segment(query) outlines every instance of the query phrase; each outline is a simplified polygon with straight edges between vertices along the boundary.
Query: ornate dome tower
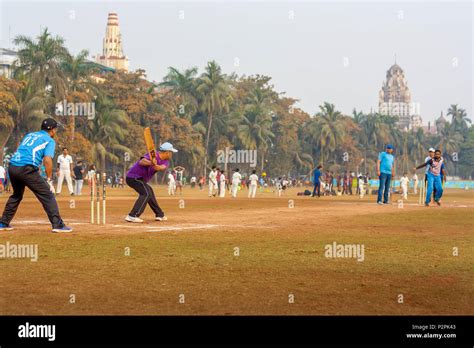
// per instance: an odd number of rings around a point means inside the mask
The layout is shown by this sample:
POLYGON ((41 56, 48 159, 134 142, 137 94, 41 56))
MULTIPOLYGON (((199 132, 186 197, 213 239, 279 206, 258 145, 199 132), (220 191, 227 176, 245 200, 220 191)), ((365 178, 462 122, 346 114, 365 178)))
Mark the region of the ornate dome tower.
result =
POLYGON ((395 116, 399 117, 398 125, 403 129, 409 129, 421 126, 421 117, 418 115, 413 115, 411 108, 411 93, 408 87, 404 72, 400 66, 396 63, 389 68, 386 74, 386 80, 382 82, 382 87, 379 93, 379 113, 395 116))
POLYGON ((101 55, 96 57, 96 61, 100 64, 119 70, 123 70, 128 71, 129 65, 129 61, 127 57, 123 54, 122 41, 119 25, 118 19, 118 15, 115 13, 109 13, 107 22, 105 38, 103 40, 103 50, 101 55))

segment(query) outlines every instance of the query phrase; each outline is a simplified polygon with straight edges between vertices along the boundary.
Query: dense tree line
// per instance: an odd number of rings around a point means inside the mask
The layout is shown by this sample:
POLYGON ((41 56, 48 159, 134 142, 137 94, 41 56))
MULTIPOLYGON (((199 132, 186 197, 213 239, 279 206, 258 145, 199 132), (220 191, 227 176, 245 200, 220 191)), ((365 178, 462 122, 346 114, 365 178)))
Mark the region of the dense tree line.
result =
MULTIPOLYGON (((271 176, 308 174, 317 164, 323 164, 326 169, 334 171, 364 171, 374 174, 377 156, 387 143, 393 143, 397 150, 397 172, 409 171, 426 156, 427 148, 432 146, 442 149, 451 175, 473 177, 474 159, 474 130, 465 110, 456 105, 450 105, 447 111, 448 122, 438 125, 440 129, 437 135, 426 134, 422 129, 403 131, 396 126, 397 117, 354 110, 351 115, 343 115, 334 104, 323 102, 316 114, 311 116, 295 106, 297 100, 275 90, 268 76, 241 76, 225 74, 216 61, 210 61, 199 75, 198 68, 194 67, 181 71, 171 67, 161 83, 148 82, 144 70, 133 72, 99 72, 98 67, 87 60, 88 53, 85 49, 75 56, 69 53, 62 38, 51 35, 46 28, 36 39, 19 36, 13 41, 19 48, 20 65, 16 66, 13 79, 0 78, 0 149, 6 149, 6 155, 14 150, 25 133, 38 129, 40 120, 47 115, 56 115, 58 102, 95 103, 95 116, 91 118, 74 115, 66 116, 55 116, 64 126, 58 139, 58 146, 68 146, 72 154, 107 170, 117 170, 137 159, 144 152, 143 127, 152 127, 157 142, 170 141, 180 150, 174 158, 174 162, 188 168, 190 174, 200 175, 217 162, 217 151, 227 148, 235 149, 258 150, 257 170, 268 172, 271 176)), ((244 171, 250 169, 248 165, 243 165, 244 171)), ((5 151, 0 151, 1 161, 5 151)))

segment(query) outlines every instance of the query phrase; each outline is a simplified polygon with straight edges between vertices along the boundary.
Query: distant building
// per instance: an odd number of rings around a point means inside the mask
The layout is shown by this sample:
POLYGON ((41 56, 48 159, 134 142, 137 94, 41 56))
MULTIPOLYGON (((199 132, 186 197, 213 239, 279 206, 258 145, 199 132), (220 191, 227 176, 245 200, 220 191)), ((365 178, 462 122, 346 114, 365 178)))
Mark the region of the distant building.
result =
POLYGON ((8 78, 12 78, 13 72, 13 67, 15 62, 18 61, 18 52, 9 49, 1 48, 0 49, 0 76, 2 76, 8 78))
POLYGON ((422 127, 424 133, 431 135, 433 135, 437 134, 437 129, 435 125, 430 121, 428 121, 428 124, 422 127))
POLYGON ((122 39, 119 26, 118 17, 116 13, 109 13, 107 22, 106 31, 105 37, 103 41, 103 50, 101 55, 96 56, 96 62, 102 65, 112 68, 116 70, 121 70, 128 71, 129 67, 129 60, 123 53, 122 43, 122 39))
POLYGON ((386 81, 382 81, 382 87, 379 93, 379 113, 387 115, 396 116, 399 118, 398 125, 402 130, 409 130, 422 127, 422 119, 419 113, 420 113, 418 103, 413 103, 411 99, 411 94, 406 81, 404 73, 400 66, 395 63, 386 73, 386 81))
POLYGON ((436 125, 437 133, 440 134, 445 127, 445 125, 447 122, 446 118, 444 116, 442 111, 441 114, 439 118, 435 121, 436 125))

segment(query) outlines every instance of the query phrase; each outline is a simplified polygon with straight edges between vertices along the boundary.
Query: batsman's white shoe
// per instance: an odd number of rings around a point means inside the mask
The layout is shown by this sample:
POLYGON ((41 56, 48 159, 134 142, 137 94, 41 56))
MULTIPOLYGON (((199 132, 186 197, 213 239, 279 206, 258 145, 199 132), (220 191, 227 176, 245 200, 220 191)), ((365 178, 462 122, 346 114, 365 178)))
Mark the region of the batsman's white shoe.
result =
POLYGON ((14 230, 12 229, 14 228, 9 225, 3 224, 5 223, 0 223, 0 231, 9 231, 14 230))
POLYGON ((167 221, 168 220, 166 216, 162 216, 164 217, 157 217, 156 216, 155 221, 167 221))
POLYGON ((137 217, 133 217, 129 215, 124 219, 128 222, 137 223, 143 223, 143 220, 137 217))
POLYGON ((52 231, 54 233, 69 233, 73 231, 73 229, 72 228, 67 226, 62 226, 64 227, 57 228, 53 228, 52 231))

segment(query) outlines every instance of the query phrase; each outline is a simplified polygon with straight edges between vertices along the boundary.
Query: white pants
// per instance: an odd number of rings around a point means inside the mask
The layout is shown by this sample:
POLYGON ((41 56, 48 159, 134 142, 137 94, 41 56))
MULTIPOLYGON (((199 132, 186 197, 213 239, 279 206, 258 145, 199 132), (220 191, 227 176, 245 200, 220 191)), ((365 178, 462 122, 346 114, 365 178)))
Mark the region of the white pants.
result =
POLYGON ((75 183, 75 195, 81 195, 82 191, 83 184, 83 180, 82 179, 80 180, 76 180, 75 183))
POLYGON ((168 194, 170 195, 174 195, 175 193, 176 188, 175 183, 170 182, 168 185, 168 194))
POLYGON ((220 185, 220 197, 222 198, 226 197, 225 196, 226 187, 225 182, 221 182, 220 185))
POLYGON ((257 189, 257 185, 251 185, 250 184, 249 189, 248 197, 255 198, 256 193, 257 189))
POLYGON ((213 196, 217 190, 218 189, 217 182, 215 182, 209 181, 209 197, 213 196))
POLYGON ((68 171, 64 170, 60 170, 57 187, 56 193, 61 193, 64 179, 66 179, 67 184, 70 195, 71 194, 74 192, 73 189, 73 187, 71 173, 68 169, 68 171))
POLYGON ((364 197, 365 192, 364 183, 360 183, 362 184, 359 184, 359 197, 362 198, 364 197))
POLYGON ((407 185, 402 185, 402 197, 405 199, 407 199, 408 187, 407 185))
POLYGON ((236 198, 237 196, 238 189, 239 185, 238 183, 232 183, 232 197, 236 198))

